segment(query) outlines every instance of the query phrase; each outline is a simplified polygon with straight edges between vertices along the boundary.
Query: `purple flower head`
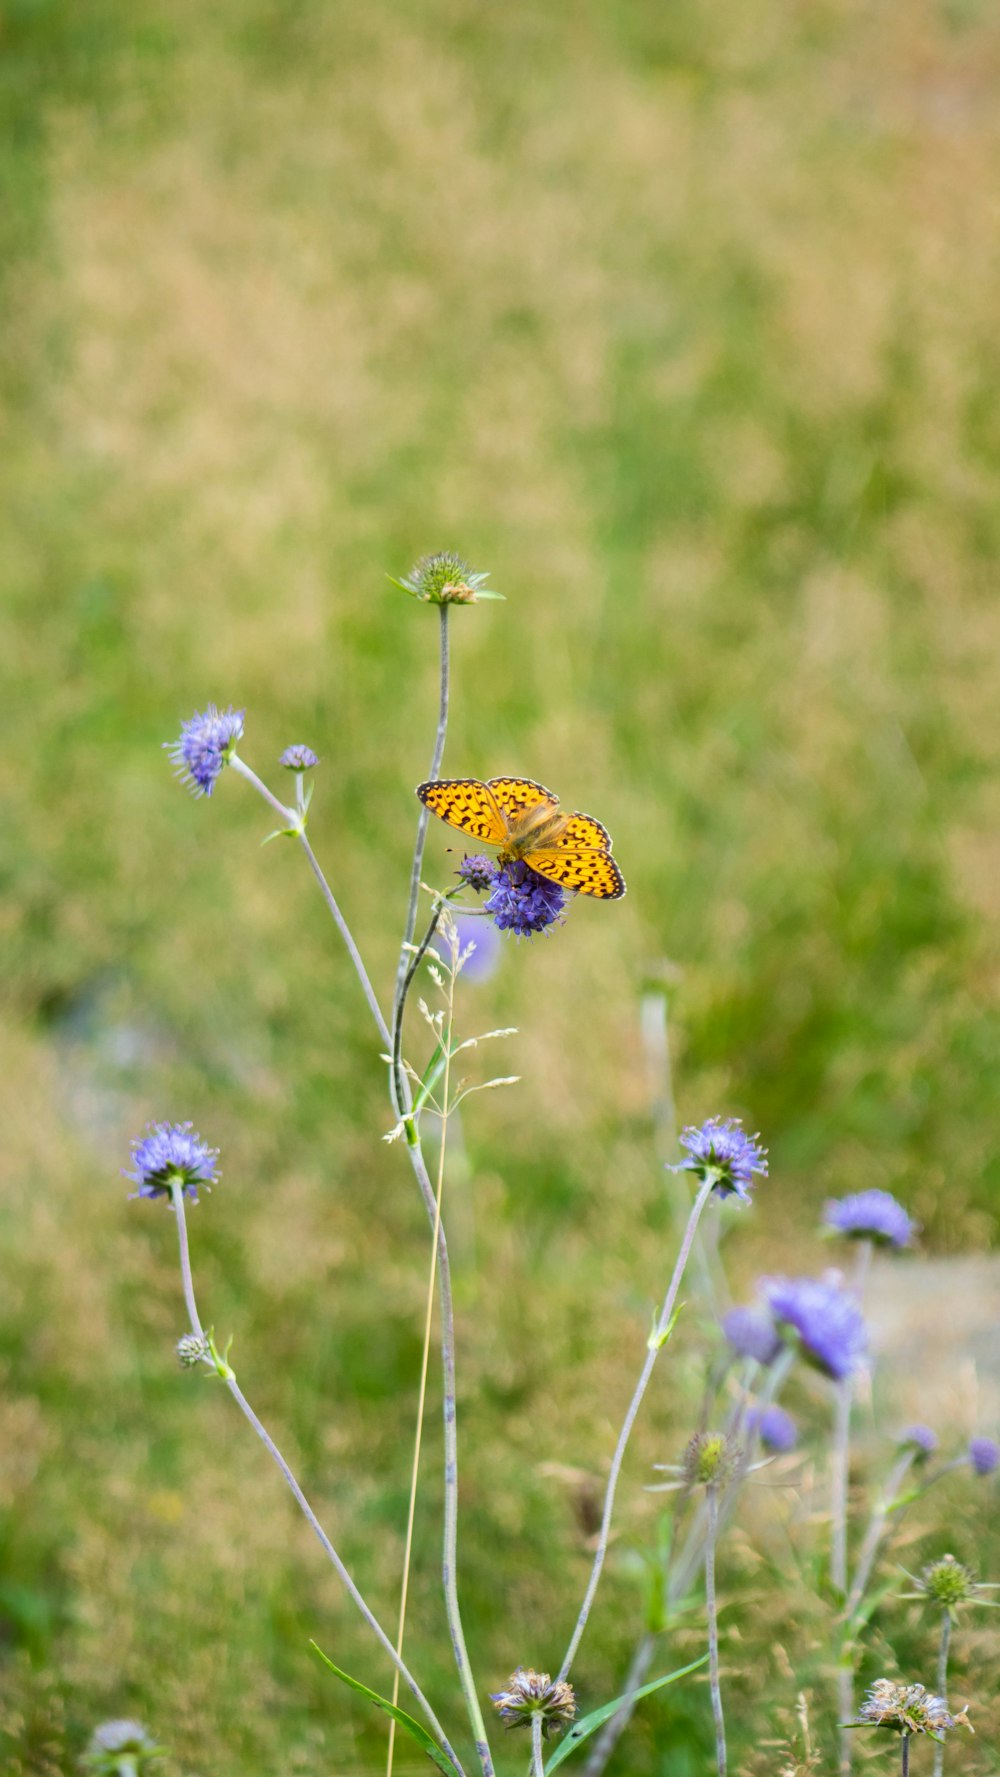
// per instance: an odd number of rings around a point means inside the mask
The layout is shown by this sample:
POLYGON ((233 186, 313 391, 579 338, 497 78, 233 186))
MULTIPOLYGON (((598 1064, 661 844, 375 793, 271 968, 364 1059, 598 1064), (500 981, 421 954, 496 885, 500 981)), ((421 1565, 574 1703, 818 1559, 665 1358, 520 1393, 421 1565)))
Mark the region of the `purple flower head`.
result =
POLYGON ((795 1279, 777 1278, 765 1280, 765 1294, 779 1327, 796 1336, 803 1357, 835 1380, 842 1380, 861 1366, 867 1347, 867 1330, 857 1301, 847 1290, 831 1280, 804 1277, 795 1279))
POLYGON ((746 1426, 749 1433, 756 1432, 763 1444, 774 1451, 784 1453, 792 1450, 798 1442, 798 1432, 794 1419, 779 1406, 773 1405, 758 1409, 753 1409, 747 1416, 746 1426))
POLYGON ((915 1457, 918 1462, 925 1460, 934 1452, 938 1445, 938 1438, 933 1429, 921 1422, 905 1427, 896 1440, 899 1445, 910 1447, 915 1453, 915 1457))
POLYGON ((560 885, 550 882, 522 861, 515 860, 497 869, 490 896, 485 904, 485 911, 492 915, 498 930, 511 930, 519 937, 529 937, 544 930, 562 920, 566 897, 560 885))
POLYGON ((237 711, 231 707, 223 712, 210 704, 203 713, 197 713, 183 725, 179 739, 175 742, 164 744, 171 756, 181 779, 189 784, 197 795, 211 795, 219 775, 232 756, 236 744, 243 735, 245 711, 237 711))
POLYGON ((1000 1465, 1000 1445, 993 1438, 979 1436, 970 1440, 968 1451, 968 1459, 974 1471, 978 1476, 985 1477, 995 1472, 1000 1465))
POLYGON ((315 752, 308 746, 304 744, 293 744, 286 748, 280 757, 279 762, 284 768, 297 772, 302 772, 316 767, 319 763, 319 759, 315 752))
POLYGON ((879 1245, 901 1248, 911 1244, 918 1227, 892 1193, 879 1189, 870 1189, 838 1200, 829 1200, 824 1207, 823 1220, 826 1229, 850 1238, 869 1239, 879 1245))
MULTIPOLYGON (((489 979, 495 972, 499 962, 502 942, 492 922, 482 916, 456 913, 453 917, 461 953, 473 946, 462 968, 462 981, 478 983, 489 979)), ((444 936, 439 934, 434 941, 434 947, 443 960, 450 965, 450 949, 444 936)))
POLYGON ((182 1124, 153 1124, 148 1127, 146 1135, 132 1142, 133 1171, 125 1170, 125 1175, 139 1186, 135 1196, 153 1198, 170 1194, 175 1184, 194 1201, 198 1201, 198 1186, 210 1187, 218 1177, 216 1164, 219 1150, 209 1148, 192 1129, 189 1122, 182 1124))
POLYGON ((722 1322, 722 1330, 731 1349, 736 1355, 751 1358, 764 1365, 772 1363, 782 1349, 782 1342, 771 1317, 765 1310, 748 1307, 735 1307, 725 1315, 722 1322))
POLYGON ((483 855, 465 855, 456 873, 464 885, 472 888, 478 893, 484 892, 493 886, 499 871, 493 859, 483 855))
POLYGON ((703 1181, 712 1180, 714 1191, 723 1198, 735 1194, 741 1201, 749 1202, 755 1173, 767 1177, 768 1165, 765 1150, 758 1145, 758 1136, 747 1136, 738 1119, 711 1117, 699 1127, 690 1126, 681 1133, 680 1145, 687 1150, 687 1158, 671 1170, 691 1170, 703 1181))
POLYGON ((535 1714, 541 1717, 543 1735, 547 1738, 572 1720, 576 1713, 575 1692, 566 1680, 552 1680, 549 1674, 537 1672, 533 1669, 518 1667, 510 1678, 506 1689, 490 1695, 505 1727, 529 1726, 535 1714))

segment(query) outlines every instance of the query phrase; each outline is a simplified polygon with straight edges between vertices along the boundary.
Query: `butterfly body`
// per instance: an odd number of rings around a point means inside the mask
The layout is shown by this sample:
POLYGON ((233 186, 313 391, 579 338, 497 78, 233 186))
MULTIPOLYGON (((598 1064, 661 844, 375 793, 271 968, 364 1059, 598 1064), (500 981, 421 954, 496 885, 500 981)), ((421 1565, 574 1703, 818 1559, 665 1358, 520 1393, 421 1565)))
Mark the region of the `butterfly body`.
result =
POLYGON ((476 841, 498 847, 501 866, 517 860, 566 889, 604 899, 622 898, 626 883, 612 855, 610 834, 598 821, 586 814, 562 812, 557 796, 533 780, 507 777, 483 781, 472 779, 436 780, 418 785, 416 794, 429 810, 476 841))

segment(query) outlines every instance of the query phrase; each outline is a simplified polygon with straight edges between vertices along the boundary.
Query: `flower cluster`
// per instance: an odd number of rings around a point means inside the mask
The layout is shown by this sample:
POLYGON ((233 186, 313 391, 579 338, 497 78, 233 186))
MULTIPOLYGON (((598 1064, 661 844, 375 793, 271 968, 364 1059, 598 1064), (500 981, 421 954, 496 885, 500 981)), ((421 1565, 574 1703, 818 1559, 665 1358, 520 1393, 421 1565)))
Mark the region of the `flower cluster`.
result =
POLYGON ((171 1194, 175 1186, 197 1203, 199 1187, 209 1188, 218 1179, 217 1162, 219 1150, 208 1147, 192 1129, 189 1122, 182 1124, 159 1123, 148 1126, 146 1135, 132 1143, 133 1170, 125 1170, 125 1175, 138 1185, 137 1196, 152 1198, 171 1194))
POLYGON ((286 748, 279 758, 280 765, 289 770, 296 772, 303 772, 314 768, 320 763, 317 754, 306 744, 293 744, 286 748))
POLYGON ((490 892, 483 909, 500 931, 513 931, 517 937, 530 937, 563 920, 567 896, 561 886, 548 880, 522 861, 514 860, 501 866, 482 854, 464 857, 456 873, 462 883, 480 893, 490 892))
POLYGON ((975 1473, 982 1478, 995 1472, 1000 1465, 1000 1445, 992 1438, 979 1436, 971 1439, 968 1449, 968 1459, 975 1473))
POLYGON ((83 1762, 86 1768, 102 1777, 136 1777, 152 1759, 162 1756, 163 1748, 157 1746, 142 1724, 133 1720, 121 1719, 104 1722, 93 1731, 83 1762))
POLYGON ((870 1189, 838 1200, 829 1200, 824 1207, 823 1222, 827 1230, 850 1238, 870 1240, 874 1243, 898 1249, 911 1244, 916 1232, 916 1225, 903 1207, 891 1193, 880 1189, 870 1189))
POLYGON ((959 1724, 968 1725, 965 1710, 956 1716, 950 1712, 944 1699, 930 1692, 921 1684, 901 1685, 887 1679, 879 1679, 871 1686, 858 1712, 855 1725, 867 1725, 887 1728, 906 1735, 929 1735, 936 1740, 959 1724))
POLYGON ((798 1432, 794 1419, 783 1409, 775 1404, 752 1410, 747 1416, 746 1425, 747 1432, 752 1435, 756 1434, 764 1446, 778 1453, 787 1453, 796 1447, 798 1440, 798 1432))
POLYGON ((204 712, 196 714, 183 725, 179 739, 175 742, 164 744, 174 762, 181 779, 190 785, 196 795, 210 796, 221 772, 232 756, 237 743, 243 735, 245 711, 237 711, 231 707, 224 712, 210 704, 204 712))
POLYGON ((835 1380, 842 1380, 859 1368, 867 1350, 867 1332, 862 1314, 855 1298, 837 1282, 829 1278, 776 1278, 766 1281, 766 1296, 773 1315, 782 1330, 796 1338, 803 1357, 835 1380))
POLYGON ((530 1725, 533 1716, 541 1716, 545 1737, 573 1720, 576 1713, 575 1691, 567 1681, 552 1680, 549 1674, 519 1667, 508 1681, 507 1689, 492 1694, 492 1701, 507 1728, 530 1725))
POLYGON ((926 1461, 938 1446, 938 1438, 933 1429, 921 1422, 906 1427, 897 1438, 898 1445, 912 1448, 917 1462, 926 1461))
POLYGON ((688 1127, 681 1133, 680 1144, 687 1152, 687 1157, 672 1170, 692 1170, 703 1182, 711 1179, 715 1193, 724 1198, 733 1194, 746 1203, 750 1200, 754 1174, 767 1175, 768 1169, 766 1150, 759 1146, 759 1136, 750 1137, 744 1132, 738 1119, 711 1117, 699 1127, 688 1127))

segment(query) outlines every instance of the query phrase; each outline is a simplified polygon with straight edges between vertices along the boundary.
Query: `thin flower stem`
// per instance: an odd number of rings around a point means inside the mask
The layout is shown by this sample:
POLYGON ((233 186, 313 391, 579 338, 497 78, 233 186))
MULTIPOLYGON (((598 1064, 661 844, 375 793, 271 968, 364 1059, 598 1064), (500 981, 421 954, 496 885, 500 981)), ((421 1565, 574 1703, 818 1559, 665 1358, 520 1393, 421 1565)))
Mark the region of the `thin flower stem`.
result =
MULTIPOLYGON (((946 1609, 942 1613, 937 1672, 937 1693, 947 1704, 947 1690, 948 1664, 951 1629, 951 1613, 946 1609)), ((943 1739, 935 1743, 933 1777, 943 1777, 945 1746, 943 1739)))
POLYGON ((359 951, 350 930, 302 827, 300 818, 296 812, 285 807, 242 759, 233 753, 230 763, 258 792, 284 821, 287 827, 294 830, 347 950, 386 1051, 391 1049, 392 1039, 359 951))
POLYGON ((658 1356, 666 1339, 681 1283, 702 1212, 714 1188, 714 1181, 710 1178, 702 1181, 691 1210, 667 1293, 647 1346, 646 1358, 626 1413, 612 1460, 606 1491, 599 1538, 584 1599, 559 1674, 559 1680, 566 1680, 585 1630, 607 1553, 616 1491, 629 1438, 658 1356))
POLYGON ((901 1777, 909 1777, 909 1742, 910 1736, 905 1733, 901 1737, 901 1777))
POLYGON ((718 1531, 718 1500, 716 1483, 710 1483, 706 1490, 708 1529, 705 1545, 705 1583, 708 1626, 710 1683, 716 1743, 716 1758, 718 1777, 726 1777, 727 1753, 721 1693, 718 1639, 718 1622, 715 1577, 715 1559, 718 1531))
MULTIPOLYGON (((408 948, 414 937, 425 844, 429 820, 429 810, 421 804, 412 866, 406 920, 399 961, 394 999, 394 1025, 401 1021, 401 1002, 408 963, 408 948)), ((436 780, 439 775, 444 751, 448 719, 449 697, 449 659, 448 604, 444 603, 439 606, 440 628, 440 685, 438 722, 428 781, 436 780)))
MULTIPOLYGON (((462 1777, 463 1769, 431 1706, 363 1597, 318 1519, 287 1462, 239 1388, 235 1378, 231 1374, 224 1379, 231 1395, 280 1470, 295 1499, 356 1606, 382 1645, 419 1705, 445 1753, 462 1777)), ((191 1270, 183 1192, 178 1184, 171 1187, 171 1197, 176 1216, 182 1283, 192 1332, 203 1340, 204 1335, 196 1304, 191 1270)))
MULTIPOLYGON (((449 978, 442 1107, 434 1217, 415 1432, 404 1553, 396 1649, 400 1657, 403 1651, 422 1440, 437 1271, 438 1245, 441 1223, 449 1108, 450 1070, 453 1036, 455 977, 454 963, 449 978)), ((396 1719, 391 1717, 387 1757, 387 1777, 392 1777, 396 1719)), ((440 918, 440 906, 435 911, 429 930, 414 965, 426 949, 440 918)), ((399 1700, 399 1670, 394 1673, 392 1700, 394 1706, 399 1700)), ((400 1001, 398 1019, 400 1024, 406 989, 400 1001)))
POLYGON ((915 1459, 916 1451, 911 1448, 902 1454, 890 1472, 881 1495, 872 1512, 860 1549, 855 1573, 842 1614, 847 1619, 852 1618, 863 1600, 879 1549, 885 1535, 899 1489, 915 1459))
POLYGON ((544 1777, 544 1765, 542 1749, 542 1739, 544 1720, 542 1713, 537 1710, 533 1713, 531 1720, 531 1765, 532 1777, 544 1777))
POLYGON ((850 1421, 853 1387, 852 1378, 848 1376, 836 1384, 830 1478, 831 1496, 831 1582, 842 1599, 847 1593, 847 1491, 849 1460, 850 1421))

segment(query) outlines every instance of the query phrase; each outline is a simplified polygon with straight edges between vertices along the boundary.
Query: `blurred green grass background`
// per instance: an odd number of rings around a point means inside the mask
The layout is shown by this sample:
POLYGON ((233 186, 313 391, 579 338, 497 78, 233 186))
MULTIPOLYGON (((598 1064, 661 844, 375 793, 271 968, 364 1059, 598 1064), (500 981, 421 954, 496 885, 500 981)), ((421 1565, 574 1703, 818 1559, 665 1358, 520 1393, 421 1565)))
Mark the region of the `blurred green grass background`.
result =
MULTIPOLYGON (((400 1153, 385 1146, 384 1078, 356 988, 309 879, 232 775, 196 806, 171 781, 161 746, 207 700, 248 706, 245 757, 267 776, 285 743, 307 739, 323 756, 310 828, 384 997, 393 976, 419 781, 429 764, 436 697, 435 620, 386 584, 428 548, 457 547, 509 600, 455 615, 448 772, 533 774, 609 823, 631 892, 621 907, 578 906, 552 942, 508 949, 496 980, 468 995, 468 1030, 518 1024, 503 1061, 523 1084, 470 1105, 452 1207, 461 1346, 465 1595, 477 1668, 491 1686, 519 1662, 557 1664, 587 1571, 582 1533, 552 1463, 601 1474, 671 1248, 671 1217, 652 1155, 638 1011, 642 988, 667 977, 680 1114, 742 1113, 771 1146, 773 1177, 732 1247, 736 1274, 820 1262, 808 1239, 825 1195, 872 1184, 899 1192, 937 1255, 987 1248, 996 1235, 998 502, 999 20, 985 1, 722 0, 581 0, 580 4, 263 0, 3 0, 0 4, 0 548, 4 835, 5 1290, 0 1322, 5 1733, 12 1771, 66 1771, 101 1716, 139 1713, 188 1773, 378 1771, 382 1733, 308 1665, 307 1636, 376 1684, 385 1675, 265 1464, 216 1391, 174 1369, 182 1322, 169 1215, 123 1201, 127 1140, 149 1117, 188 1117, 223 1150, 224 1184, 191 1218, 204 1316, 235 1335, 240 1381, 293 1456, 372 1601, 393 1616, 419 1344, 427 1231, 400 1153)), ((772 1647, 807 1645, 801 1601, 760 1605, 749 1551, 731 1658, 755 1715, 740 1756, 788 1724, 798 1680, 772 1647)), ((708 1768, 704 1690, 647 1711, 616 1771, 691 1773, 708 1768)), ((612 1694, 637 1626, 638 1591, 616 1560, 577 1672, 588 1703, 612 1694)), ((451 1686, 435 1591, 437 1439, 430 1437, 410 1639, 436 1698, 451 1686)), ((664 1382, 645 1419, 622 1502, 623 1547, 650 1534, 654 1510, 639 1484, 687 1435, 684 1399, 664 1382)), ((989 1510, 963 1483, 948 1520, 983 1567, 989 1510)), ((982 1734, 961 1768, 997 1770, 982 1734)), ((439 828, 427 868, 453 868, 439 828)))

